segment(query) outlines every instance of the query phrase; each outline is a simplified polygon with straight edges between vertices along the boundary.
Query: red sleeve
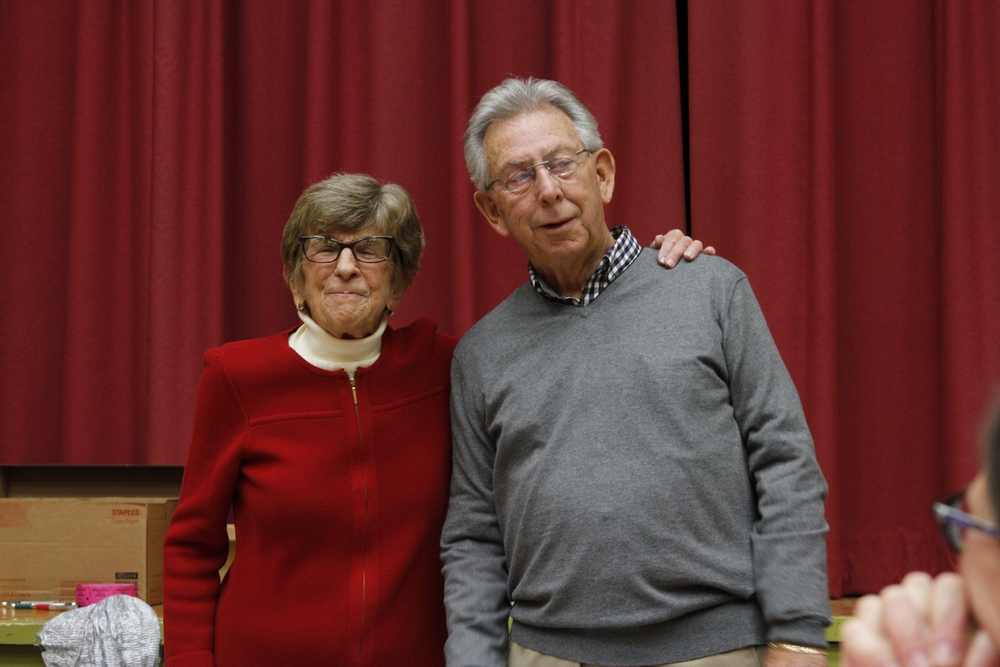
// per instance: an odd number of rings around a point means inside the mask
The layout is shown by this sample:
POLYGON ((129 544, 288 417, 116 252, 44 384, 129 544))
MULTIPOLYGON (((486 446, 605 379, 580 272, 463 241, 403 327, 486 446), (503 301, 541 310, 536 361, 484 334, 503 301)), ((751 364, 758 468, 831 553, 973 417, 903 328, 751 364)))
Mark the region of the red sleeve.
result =
POLYGON ((219 569, 224 565, 228 555, 229 544, 226 526, 232 503, 247 432, 247 418, 236 390, 218 352, 211 350, 204 357, 205 367, 198 390, 193 430, 179 502, 165 539, 163 564, 165 667, 211 667, 214 662, 212 653, 215 611, 220 589, 219 569))

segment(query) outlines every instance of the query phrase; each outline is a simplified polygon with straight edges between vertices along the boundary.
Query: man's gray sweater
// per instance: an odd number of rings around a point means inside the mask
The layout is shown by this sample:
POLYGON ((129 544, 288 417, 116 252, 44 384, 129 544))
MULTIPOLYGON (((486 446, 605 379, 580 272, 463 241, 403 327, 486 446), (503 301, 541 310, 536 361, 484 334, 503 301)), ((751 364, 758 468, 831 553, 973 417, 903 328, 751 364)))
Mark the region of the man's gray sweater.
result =
POLYGON ((450 507, 442 539, 449 635, 446 651, 449 666, 505 667, 508 613, 514 618, 510 638, 529 648, 574 661, 615 666, 678 662, 774 640, 824 646, 824 628, 829 622, 823 505, 826 489, 798 397, 744 274, 726 260, 705 256, 665 272, 648 249, 589 306, 577 307, 549 301, 524 284, 464 336, 455 353, 452 370, 453 475, 450 507))

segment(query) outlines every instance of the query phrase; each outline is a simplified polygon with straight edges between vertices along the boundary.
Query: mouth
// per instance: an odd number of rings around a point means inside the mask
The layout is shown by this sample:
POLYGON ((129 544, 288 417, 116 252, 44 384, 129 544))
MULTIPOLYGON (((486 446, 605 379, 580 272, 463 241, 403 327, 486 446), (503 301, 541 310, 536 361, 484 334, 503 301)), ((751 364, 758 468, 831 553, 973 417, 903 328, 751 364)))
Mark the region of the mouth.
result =
POLYGON ((538 229, 548 232, 557 232, 562 230, 570 224, 575 219, 573 218, 567 219, 550 223, 539 225, 538 229))

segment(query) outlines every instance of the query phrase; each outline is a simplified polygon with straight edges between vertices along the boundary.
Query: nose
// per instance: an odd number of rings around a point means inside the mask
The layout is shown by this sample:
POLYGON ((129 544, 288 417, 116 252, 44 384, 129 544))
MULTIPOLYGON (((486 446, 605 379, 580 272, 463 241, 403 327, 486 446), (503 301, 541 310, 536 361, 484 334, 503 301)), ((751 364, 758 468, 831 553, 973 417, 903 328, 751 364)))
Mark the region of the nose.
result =
POLYGON ((549 173, 548 168, 541 166, 535 169, 535 183, 537 190, 539 199, 547 203, 552 203, 557 202, 562 199, 561 185, 561 181, 549 173))
POLYGON ((340 253, 335 263, 335 273, 345 281, 358 273, 358 269, 357 262, 350 248, 342 248, 340 253))

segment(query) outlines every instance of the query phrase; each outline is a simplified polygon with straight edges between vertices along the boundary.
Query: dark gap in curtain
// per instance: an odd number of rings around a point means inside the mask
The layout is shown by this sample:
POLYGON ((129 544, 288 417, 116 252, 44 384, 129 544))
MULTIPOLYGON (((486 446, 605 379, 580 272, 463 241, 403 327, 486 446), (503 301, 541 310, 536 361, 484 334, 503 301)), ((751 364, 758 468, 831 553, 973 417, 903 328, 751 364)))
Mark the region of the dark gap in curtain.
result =
POLYGON ((243 102, 247 97, 245 72, 248 66, 245 58, 246 8, 238 3, 222 3, 224 31, 222 35, 222 73, 225 89, 223 96, 221 113, 225 127, 221 139, 224 164, 225 192, 223 204, 224 218, 221 231, 224 245, 229 250, 221 257, 224 291, 227 297, 223 305, 222 324, 224 341, 231 341, 249 337, 242 328, 244 306, 230 296, 239 288, 241 270, 245 270, 245 233, 247 218, 244 207, 246 198, 239 188, 247 181, 247 163, 245 130, 246 106, 243 102))
POLYGON ((691 236, 692 228, 690 174, 690 146, 689 123, 688 85, 688 0, 676 0, 678 57, 680 93, 682 142, 683 158, 684 186, 685 218, 685 229, 687 234, 691 236))

